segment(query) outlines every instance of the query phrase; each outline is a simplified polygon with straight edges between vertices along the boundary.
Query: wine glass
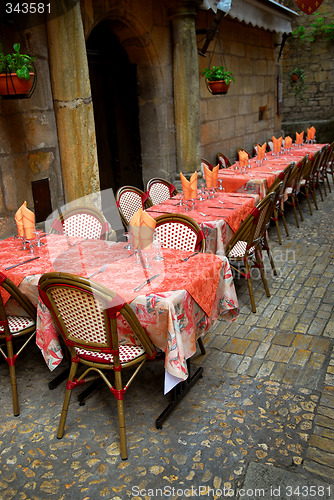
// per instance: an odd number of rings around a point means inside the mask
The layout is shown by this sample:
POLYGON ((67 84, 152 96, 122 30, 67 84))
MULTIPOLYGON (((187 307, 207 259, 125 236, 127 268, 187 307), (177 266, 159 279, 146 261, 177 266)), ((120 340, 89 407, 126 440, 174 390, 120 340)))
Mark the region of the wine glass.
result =
POLYGON ((161 243, 159 239, 158 238, 157 234, 154 234, 153 238, 153 242, 152 247, 155 253, 153 260, 159 261, 164 260, 164 258, 161 254, 161 243))

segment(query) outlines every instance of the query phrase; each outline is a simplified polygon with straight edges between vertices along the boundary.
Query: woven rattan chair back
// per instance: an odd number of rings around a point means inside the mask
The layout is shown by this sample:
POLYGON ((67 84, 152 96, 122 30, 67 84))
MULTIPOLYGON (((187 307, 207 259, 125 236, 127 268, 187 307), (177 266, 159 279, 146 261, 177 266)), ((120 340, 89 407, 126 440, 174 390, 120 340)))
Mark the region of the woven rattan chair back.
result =
POLYGON ((191 251, 198 251, 205 252, 205 236, 203 231, 193 219, 183 214, 164 214, 156 218, 156 226, 155 230, 157 237, 163 248, 168 248, 191 251))
POLYGON ((123 186, 117 190, 116 195, 116 203, 123 223, 126 229, 130 224, 131 219, 135 212, 139 210, 140 208, 144 209, 153 205, 153 204, 149 196, 138 188, 131 186, 123 186))
POLYGON ((284 211, 284 200, 286 196, 286 190, 288 181, 291 171, 294 166, 294 162, 292 162, 279 174, 274 182, 270 188, 269 192, 276 192, 277 194, 275 205, 273 210, 273 214, 271 219, 275 222, 279 243, 282 244, 282 242, 278 220, 279 216, 281 216, 284 224, 286 235, 289 236, 289 233, 285 218, 284 211))
POLYGON ((160 178, 151 178, 147 183, 146 188, 146 192, 154 205, 161 203, 174 196, 178 193, 178 192, 174 185, 168 181, 160 178))
POLYGON ((292 205, 296 223, 296 225, 299 229, 299 221, 297 213, 296 206, 298 207, 299 214, 302 221, 303 221, 303 217, 299 203, 298 194, 305 164, 308 160, 308 155, 305 155, 301 161, 296 162, 292 168, 288 178, 286 191, 288 198, 289 203, 292 205))
POLYGON ((329 192, 331 192, 331 189, 328 177, 327 170, 328 160, 328 156, 330 153, 330 146, 327 144, 323 146, 317 159, 316 165, 314 169, 314 183, 316 187, 318 187, 322 202, 324 199, 322 192, 322 188, 324 189, 324 193, 327 197, 326 181, 329 192))
POLYGON ((77 237, 82 238, 107 240, 109 233, 109 225, 104 216, 98 209, 90 207, 75 207, 61 214, 52 224, 50 229, 50 233, 64 234, 71 237, 77 237))
POLYGON ((217 152, 217 160, 220 167, 221 168, 227 168, 231 166, 231 164, 229 160, 225 155, 220 152, 217 152))
POLYGON ((103 379, 116 399, 118 407, 120 441, 122 459, 127 459, 127 453, 123 401, 124 393, 140 369, 148 358, 153 358, 155 354, 155 349, 150 339, 135 314, 127 303, 114 292, 87 279, 65 273, 46 273, 39 279, 39 291, 41 299, 50 311, 59 328, 64 340, 71 354, 71 366, 57 437, 62 438, 72 389, 99 376, 103 379), (132 330, 131 338, 136 340, 134 344, 120 345, 118 339, 117 318, 121 314, 132 330), (123 385, 121 373, 123 369, 137 366, 126 385, 123 385), (76 373, 79 363, 87 368, 76 380, 76 373), (114 374, 114 386, 105 374, 111 370, 114 374), (90 372, 95 373, 94 377, 90 376, 90 372))
POLYGON ((262 258, 262 249, 264 244, 269 245, 266 235, 267 226, 274 209, 276 196, 275 192, 270 192, 261 201, 252 211, 243 222, 226 247, 225 253, 230 262, 231 267, 240 273, 238 266, 237 268, 238 263, 244 265, 246 273, 240 272, 247 280, 252 307, 253 312, 256 312, 255 302, 251 280, 251 264, 250 260, 255 257, 256 265, 260 270, 262 280, 268 297, 270 294, 265 274, 262 258))
POLYGON ((12 391, 13 411, 14 415, 18 416, 20 412, 19 408, 18 395, 15 364, 19 355, 28 344, 35 337, 36 321, 36 309, 30 301, 6 275, 0 272, 0 288, 5 297, 9 294, 9 298, 15 301, 14 303, 19 305, 22 312, 20 315, 10 313, 10 301, 5 306, 2 294, 0 294, 0 340, 1 342, 0 351, 9 366, 10 378, 12 391), (17 351, 15 350, 17 340, 23 341, 17 351))

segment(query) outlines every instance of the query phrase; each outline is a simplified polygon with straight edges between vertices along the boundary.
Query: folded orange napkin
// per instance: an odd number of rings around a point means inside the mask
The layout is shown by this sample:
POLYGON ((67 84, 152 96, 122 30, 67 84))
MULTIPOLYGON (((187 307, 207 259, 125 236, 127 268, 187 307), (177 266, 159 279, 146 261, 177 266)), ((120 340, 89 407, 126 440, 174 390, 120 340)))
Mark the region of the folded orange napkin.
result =
POLYGON ((33 212, 28 209, 24 204, 21 208, 22 208, 22 217, 23 223, 24 237, 27 239, 34 239, 36 235, 35 232, 35 216, 33 212))
POLYGON ((313 126, 309 128, 307 128, 307 140, 309 141, 314 139, 316 130, 313 126))
POLYGON ((282 137, 279 137, 277 140, 274 136, 272 137, 273 143, 274 152, 279 152, 281 150, 282 142, 282 137))
POLYGON ((265 157, 266 149, 267 145, 266 141, 261 147, 258 143, 257 146, 257 152, 258 160, 263 160, 265 157))
POLYGON ((292 138, 290 136, 286 136, 284 140, 285 148, 290 149, 291 149, 292 143, 292 138))
POLYGON ((218 175, 219 165, 215 166, 212 171, 205 165, 203 165, 205 179, 206 181, 206 186, 208 189, 212 188, 216 188, 218 183, 218 175))
POLYGON ((184 197, 185 200, 193 199, 197 198, 197 172, 196 172, 191 176, 189 182, 185 177, 181 171, 180 175, 181 181, 184 197))
POLYGON ((17 228, 18 236, 23 237, 24 235, 23 221, 22 212, 22 207, 25 206, 25 207, 27 206, 27 202, 25 200, 24 202, 20 208, 19 208, 15 214, 15 220, 17 228))
POLYGON ((247 152, 243 151, 245 150, 240 150, 238 154, 240 166, 244 166, 248 165, 248 162, 249 158, 247 152))
POLYGON ((132 217, 130 223, 132 239, 133 248, 142 250, 146 248, 150 247, 153 241, 153 236, 154 230, 156 226, 156 221, 147 213, 140 208, 132 217))
POLYGON ((303 139, 304 131, 303 131, 300 133, 296 132, 296 144, 301 144, 303 143, 303 139))

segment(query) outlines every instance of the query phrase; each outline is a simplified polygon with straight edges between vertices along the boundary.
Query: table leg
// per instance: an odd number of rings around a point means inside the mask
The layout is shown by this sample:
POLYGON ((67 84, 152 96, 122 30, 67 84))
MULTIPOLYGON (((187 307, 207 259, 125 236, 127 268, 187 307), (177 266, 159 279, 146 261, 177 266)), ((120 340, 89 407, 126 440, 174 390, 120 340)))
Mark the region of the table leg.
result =
POLYGON ((172 390, 172 400, 155 421, 155 425, 157 429, 161 429, 163 423, 166 419, 169 414, 175 409, 179 402, 189 391, 199 378, 202 378, 203 374, 203 368, 199 367, 193 375, 191 375, 191 369, 190 360, 187 360, 188 373, 189 375, 185 381, 181 382, 175 386, 172 390))

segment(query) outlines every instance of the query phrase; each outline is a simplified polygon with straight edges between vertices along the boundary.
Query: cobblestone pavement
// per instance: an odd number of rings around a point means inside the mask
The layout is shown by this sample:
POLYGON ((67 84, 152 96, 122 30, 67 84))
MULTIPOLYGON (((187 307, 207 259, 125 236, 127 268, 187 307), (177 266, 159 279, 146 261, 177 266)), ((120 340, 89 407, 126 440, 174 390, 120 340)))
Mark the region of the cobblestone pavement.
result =
MULTIPOLYGON (((306 201, 302 200, 304 218, 300 230, 296 228, 292 211, 288 207, 287 218, 290 236, 286 237, 282 226, 283 245, 279 246, 275 227, 270 227, 270 240, 278 272, 277 278, 271 275, 268 259, 266 265, 271 297, 266 297, 261 281, 254 278, 257 313, 251 313, 247 284, 241 279, 235 280, 241 311, 234 324, 220 322, 205 338, 207 356, 195 355, 193 363, 204 367, 204 375, 168 419, 160 431, 155 428, 154 421, 167 403, 162 394, 163 372, 160 362, 147 365, 125 397, 125 406, 129 457, 127 461, 120 460, 117 414, 115 401, 105 388, 96 391, 82 407, 72 398, 63 439, 57 440, 56 435, 64 391, 64 382, 51 392, 46 384, 56 375, 49 372, 37 348, 18 363, 18 372, 21 412, 19 417, 13 418, 7 366, 0 364, 2 415, 0 433, 0 500, 44 500, 47 495, 56 500, 71 500, 178 498, 224 498, 237 496, 237 488, 242 486, 248 465, 253 462, 293 473, 302 480, 323 482, 324 488, 306 495, 298 492, 282 498, 334 498, 334 320, 333 316, 334 290, 334 260, 333 235, 334 193, 329 193, 324 202, 319 201, 319 210, 309 215, 306 201)), ((276 497, 274 489, 261 496, 267 499, 276 497)), ((247 489, 247 494, 239 492, 239 498, 253 498, 247 489)))

